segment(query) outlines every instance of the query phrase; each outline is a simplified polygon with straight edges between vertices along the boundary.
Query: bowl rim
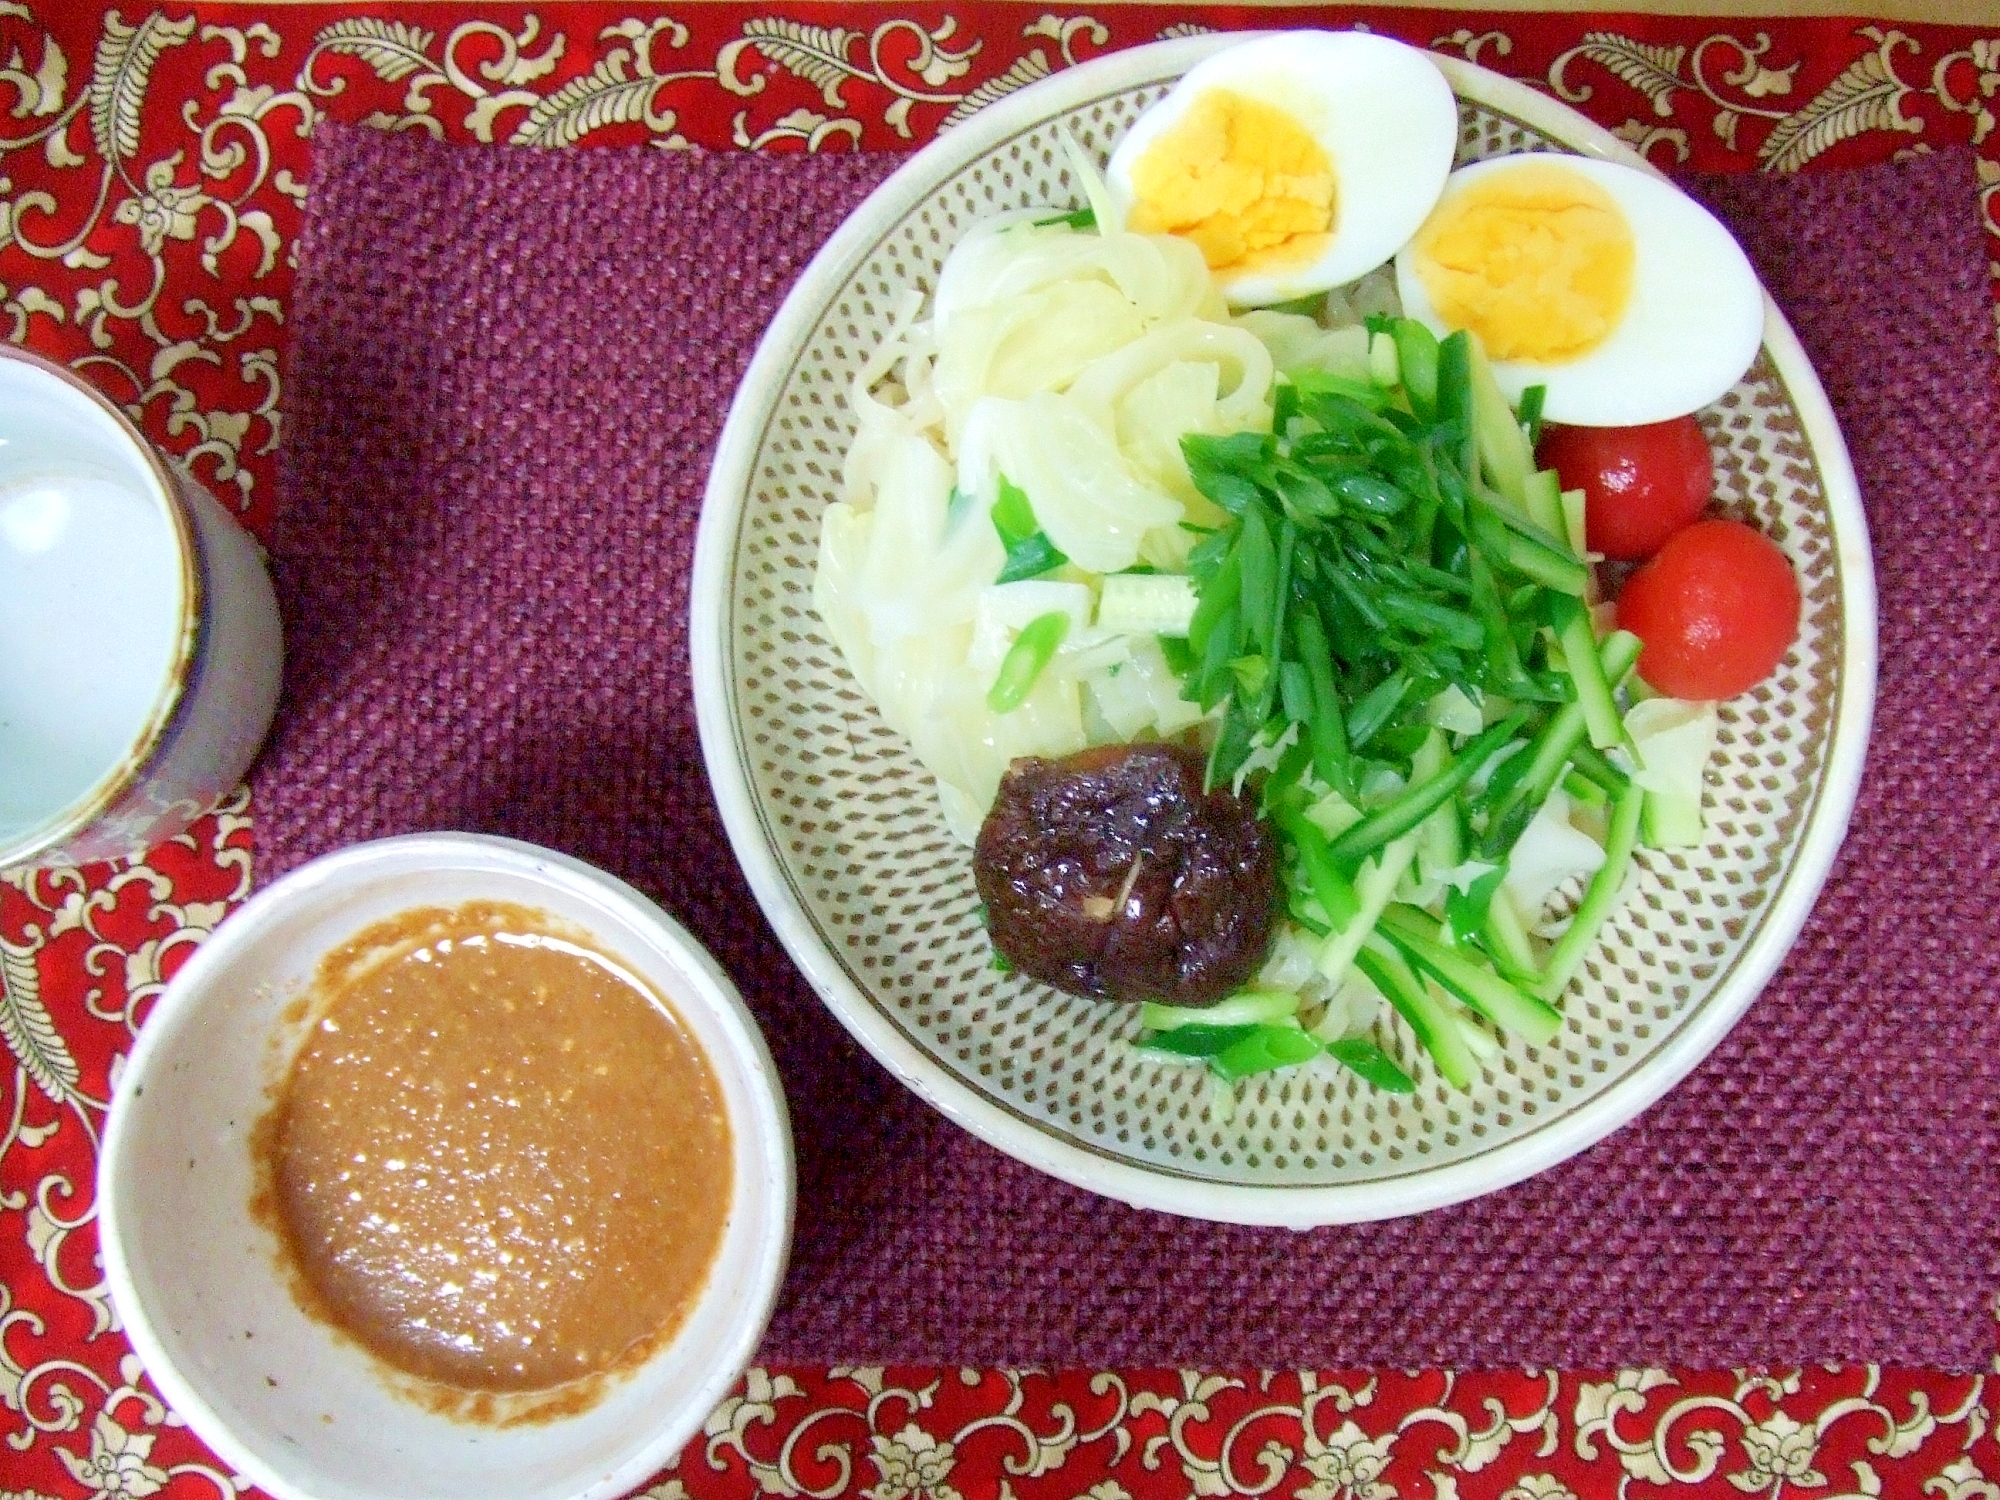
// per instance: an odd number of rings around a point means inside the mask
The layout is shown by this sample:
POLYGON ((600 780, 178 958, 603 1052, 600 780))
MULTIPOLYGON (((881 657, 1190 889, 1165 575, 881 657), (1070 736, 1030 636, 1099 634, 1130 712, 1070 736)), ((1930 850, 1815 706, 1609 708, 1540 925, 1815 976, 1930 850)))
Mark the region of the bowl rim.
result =
MULTIPOLYGON (((1766 291, 1762 347, 1792 399, 1825 491, 1841 593, 1840 668, 1827 760, 1789 871, 1729 974, 1666 1041, 1600 1094, 1475 1157, 1367 1183, 1287 1186, 1232 1183, 1172 1175, 1096 1152, 1030 1124, 956 1077, 902 1031, 827 950, 776 855, 745 763, 731 659, 735 552, 765 424, 797 351, 816 330, 830 293, 856 273, 888 225, 911 212, 944 177, 988 154, 1019 133, 1113 93, 1172 80, 1200 59, 1258 32, 1229 32, 1157 42, 1095 58, 1004 96, 915 153, 854 210, 797 278, 745 370, 720 436, 701 510, 689 599, 692 670, 700 743, 728 835, 757 900, 789 953, 832 1013, 899 1081, 964 1129, 1018 1160, 1073 1185, 1142 1208, 1220 1222, 1301 1229, 1406 1216, 1484 1195, 1534 1175, 1588 1148, 1656 1102, 1709 1054, 1762 991, 1808 918, 1846 834, 1866 754, 1877 672, 1876 591, 1866 520, 1853 467, 1825 391, 1789 324, 1766 291)), ((1559 101, 1471 62, 1428 52, 1458 95, 1510 117, 1576 151, 1664 175, 1614 135, 1559 101)))
MULTIPOLYGON (((665 909, 615 875, 555 850, 497 835, 439 832, 383 838, 349 846, 304 864, 259 891, 227 917, 174 975, 140 1028, 110 1103, 96 1177, 99 1234, 107 1286, 133 1348, 166 1401, 217 1454, 278 1500, 318 1500, 311 1490, 273 1465, 220 1416, 153 1326, 125 1253, 119 1192, 133 1144, 130 1105, 171 1034, 199 1022, 212 978, 294 904, 352 886, 383 866, 406 868, 414 856, 434 868, 494 872, 560 888, 628 921, 688 976, 694 996, 676 992, 674 1003, 705 1008, 721 1024, 748 1080, 749 1118, 731 1123, 752 1136, 760 1179, 738 1188, 750 1202, 760 1199, 771 1228, 742 1267, 740 1309, 714 1353, 712 1368, 684 1405, 616 1466, 579 1465, 572 1500, 610 1500, 653 1474, 684 1447, 749 1363, 769 1322, 788 1263, 795 1219, 796 1171, 788 1108, 767 1042, 732 980, 701 944, 665 909)), ((713 1275, 694 1306, 723 1293, 727 1284, 713 1275)), ((383 1500, 401 1500, 405 1492, 383 1487, 383 1500)), ((435 1420, 477 1430, 439 1415, 435 1420)))

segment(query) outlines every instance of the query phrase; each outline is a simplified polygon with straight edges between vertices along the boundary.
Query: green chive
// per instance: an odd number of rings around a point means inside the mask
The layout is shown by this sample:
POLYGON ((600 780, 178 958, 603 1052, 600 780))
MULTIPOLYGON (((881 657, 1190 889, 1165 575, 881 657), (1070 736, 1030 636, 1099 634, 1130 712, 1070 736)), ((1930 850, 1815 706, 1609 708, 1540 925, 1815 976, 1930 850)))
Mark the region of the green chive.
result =
POLYGON ((1042 672, 1053 658, 1067 634, 1070 621, 1067 612, 1053 611, 1036 617, 1023 627, 1003 660, 985 701, 994 713, 1006 713, 1017 709, 1026 699, 1042 672))

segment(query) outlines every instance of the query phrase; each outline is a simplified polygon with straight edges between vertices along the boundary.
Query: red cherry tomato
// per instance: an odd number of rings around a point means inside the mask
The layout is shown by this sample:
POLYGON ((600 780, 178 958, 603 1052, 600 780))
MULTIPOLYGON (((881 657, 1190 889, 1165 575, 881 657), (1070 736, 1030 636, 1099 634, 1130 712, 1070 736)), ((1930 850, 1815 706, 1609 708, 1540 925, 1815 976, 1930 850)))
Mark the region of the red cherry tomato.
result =
POLYGON ((1708 519, 1682 529, 1628 578, 1616 602, 1617 627, 1635 633, 1643 643, 1636 670, 1647 683, 1664 694, 1691 700, 1727 699, 1753 687, 1773 671, 1798 634, 1801 594, 1790 563, 1772 540, 1734 520, 1708 519))
POLYGON ((1694 417, 1690 416, 1634 427, 1544 427, 1538 453, 1541 466, 1556 469, 1564 489, 1584 490, 1587 547, 1613 560, 1639 561, 1653 554, 1669 537, 1699 517, 1714 491, 1713 461, 1708 443, 1694 417))

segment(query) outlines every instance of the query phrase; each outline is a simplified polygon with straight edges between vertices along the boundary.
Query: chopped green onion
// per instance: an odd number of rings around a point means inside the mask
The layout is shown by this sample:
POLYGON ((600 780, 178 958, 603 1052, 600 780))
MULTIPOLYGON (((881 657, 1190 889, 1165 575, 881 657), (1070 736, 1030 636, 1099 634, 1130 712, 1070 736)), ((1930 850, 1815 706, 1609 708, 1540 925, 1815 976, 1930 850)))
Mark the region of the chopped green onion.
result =
POLYGON ((1077 231, 1090 231, 1097 228, 1096 214, 1092 208, 1087 206, 1070 212, 1032 221, 1036 227, 1051 227, 1061 225, 1077 231))
POLYGON ((1007 583, 1037 577, 1065 564, 1068 560, 1041 530, 1026 493, 1002 476, 999 482, 999 491, 991 511, 993 523, 1005 549, 1005 561, 996 582, 1007 583))
POLYGON ((1367 817, 1333 841, 1328 852, 1337 864, 1350 865, 1377 848, 1416 827, 1425 817, 1458 791, 1514 734, 1528 718, 1526 712, 1518 709, 1471 741, 1454 764, 1427 782, 1408 787, 1396 799, 1367 817))
POLYGON ((1209 1060, 1211 1069, 1225 1080, 1232 1081, 1304 1062, 1319 1054, 1322 1044, 1298 1027, 1263 1025, 1254 1028, 1209 1060))
POLYGON ((1253 1025, 1218 1025, 1207 1023, 1191 1023, 1169 1030, 1142 1034, 1135 1044, 1140 1048, 1188 1057, 1205 1059, 1215 1056, 1256 1029, 1253 1025))
POLYGON ((1542 415, 1547 392, 1546 385, 1534 383, 1523 390, 1518 412, 1518 416, 1531 449, 1538 446, 1542 427, 1542 415))
POLYGON ((1386 1092, 1407 1094, 1415 1091, 1414 1081, 1373 1041, 1362 1037, 1345 1037, 1323 1044, 1326 1053, 1358 1075, 1369 1084, 1386 1092))
POLYGON ((1415 319, 1396 319, 1393 329, 1400 377, 1412 410, 1420 420, 1429 421, 1437 417, 1439 366, 1439 344, 1431 330, 1415 319))
POLYGON ((1052 611, 1036 617, 1023 627, 1003 660, 985 701, 994 713, 1008 713, 1020 707, 1066 637, 1070 622, 1068 613, 1052 611))

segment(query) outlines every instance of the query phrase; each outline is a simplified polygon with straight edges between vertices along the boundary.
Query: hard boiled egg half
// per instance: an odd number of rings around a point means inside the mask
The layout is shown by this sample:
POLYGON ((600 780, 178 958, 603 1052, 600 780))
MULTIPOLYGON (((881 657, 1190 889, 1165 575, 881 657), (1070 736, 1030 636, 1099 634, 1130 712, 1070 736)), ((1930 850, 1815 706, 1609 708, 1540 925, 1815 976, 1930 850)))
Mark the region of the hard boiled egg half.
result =
POLYGON ((1422 52, 1393 40, 1359 32, 1300 31, 1272 34, 1229 47, 1201 61, 1134 124, 1109 159, 1106 182, 1129 231, 1182 235, 1198 245, 1229 302, 1239 306, 1263 306, 1329 290, 1384 264, 1424 221, 1446 180, 1458 138, 1457 106, 1443 73, 1422 52))
POLYGON ((1761 344, 1765 301, 1755 273, 1734 238, 1706 210, 1664 180, 1633 167, 1582 156, 1534 153, 1481 161, 1452 173, 1437 204, 1396 260, 1397 286, 1406 313, 1442 335, 1467 327, 1477 335, 1503 392, 1516 403, 1529 385, 1545 386, 1543 415, 1556 423, 1591 426, 1638 425, 1690 413, 1722 396, 1746 372, 1761 344))

